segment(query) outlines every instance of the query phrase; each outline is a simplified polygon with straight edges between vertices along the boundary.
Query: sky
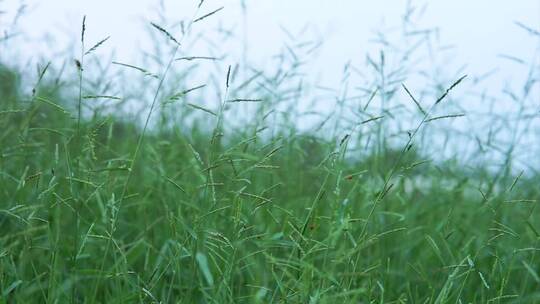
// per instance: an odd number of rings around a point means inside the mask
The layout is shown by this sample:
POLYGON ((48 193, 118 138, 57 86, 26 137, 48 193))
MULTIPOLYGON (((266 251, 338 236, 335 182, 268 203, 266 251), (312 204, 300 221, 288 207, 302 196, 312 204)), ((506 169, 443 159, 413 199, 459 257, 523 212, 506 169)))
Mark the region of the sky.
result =
MULTIPOLYGON (((375 41, 379 32, 386 33, 392 48, 402 48, 411 41, 404 40, 404 16, 414 8, 412 15, 415 31, 430 30, 434 51, 418 58, 416 65, 429 69, 435 67, 429 74, 433 79, 418 77, 404 80, 416 91, 425 86, 450 82, 465 73, 473 80, 487 74, 491 76, 480 82, 468 81, 468 90, 480 94, 489 94, 497 101, 496 106, 503 113, 513 105, 504 91, 510 88, 519 89, 530 70, 530 64, 521 64, 507 58, 512 57, 539 65, 540 39, 534 37, 517 24, 521 24, 540 31, 540 0, 455 0, 451 1, 403 0, 362 1, 358 0, 206 0, 200 10, 196 11, 199 0, 23 0, 0 0, 0 33, 18 33, 16 48, 0 48, 0 58, 8 57, 24 64, 46 59, 55 60, 67 52, 77 56, 82 17, 86 16, 86 38, 88 45, 110 36, 99 52, 111 60, 139 64, 145 51, 151 53, 154 42, 149 37, 150 21, 162 25, 179 36, 178 21, 195 18, 223 7, 219 12, 200 23, 194 24, 194 32, 205 32, 194 41, 190 53, 216 55, 229 54, 227 65, 243 60, 251 65, 266 68, 272 64, 271 58, 286 46, 302 42, 323 42, 315 55, 311 56, 305 72, 310 80, 320 87, 339 88, 342 84, 344 66, 350 62, 361 70, 366 68, 366 53, 377 59, 382 46, 375 41), (234 38, 224 38, 226 30, 233 34, 234 38), (23 14, 17 14, 23 6, 23 14)), ((466 132, 470 125, 457 123, 455 127, 466 132)), ((483 106, 470 100, 469 106, 474 110, 483 106)), ((400 57, 395 57, 393 65, 400 66, 400 57)), ((323 107, 322 112, 333 109, 323 107)))
MULTIPOLYGON (((319 72, 326 75, 324 80, 331 86, 339 83, 339 74, 346 61, 360 58, 377 47, 369 43, 377 29, 399 27, 408 3, 424 11, 418 22, 419 28, 437 28, 441 41, 455 48, 456 61, 467 66, 467 73, 480 75, 497 68, 504 69, 493 81, 493 87, 500 87, 502 82, 514 77, 513 65, 500 58, 501 53, 521 58, 531 57, 538 46, 537 40, 531 39, 514 22, 520 22, 534 28, 540 28, 540 0, 507 1, 503 0, 406 1, 402 0, 360 1, 289 0, 207 0, 200 14, 224 7, 215 17, 209 18, 210 26, 223 26, 231 29, 246 42, 248 59, 254 62, 264 62, 275 53, 287 38, 283 28, 295 33, 308 26, 313 38, 325 40, 319 56, 319 72), (242 2, 245 7, 246 15, 242 15, 242 2)), ((191 17, 198 0, 113 0, 95 0, 91 1, 75 0, 0 0, 0 11, 4 11, 0 26, 8 27, 21 5, 25 5, 25 13, 18 20, 17 29, 24 34, 24 41, 28 47, 21 47, 19 54, 24 57, 35 56, 39 53, 53 52, 52 48, 65 50, 71 48, 75 37, 79 35, 82 16, 87 15, 89 41, 96 41, 110 35, 107 47, 115 52, 116 58, 132 62, 140 55, 139 46, 149 43, 143 34, 147 29, 149 21, 157 20, 157 12, 162 2, 167 20, 178 20, 191 17), (53 45, 44 46, 44 36, 54 40, 53 45)), ((225 46, 233 50, 241 49, 238 42, 225 46)))

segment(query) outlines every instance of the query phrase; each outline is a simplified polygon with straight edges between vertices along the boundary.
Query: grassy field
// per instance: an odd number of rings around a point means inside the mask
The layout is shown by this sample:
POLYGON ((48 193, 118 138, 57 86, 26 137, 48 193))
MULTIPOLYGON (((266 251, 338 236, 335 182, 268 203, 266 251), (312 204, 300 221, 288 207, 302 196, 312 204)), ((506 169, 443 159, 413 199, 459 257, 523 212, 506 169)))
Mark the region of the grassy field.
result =
MULTIPOLYGON (((420 139, 438 123, 458 118, 463 114, 434 114, 469 78, 458 77, 438 90, 431 101, 418 102, 415 93, 398 83, 395 87, 408 94, 406 102, 418 111, 408 118, 413 127, 396 133, 381 116, 373 113, 344 128, 340 122, 346 119, 347 106, 338 102, 337 115, 322 121, 306 132, 294 124, 300 115, 286 107, 290 89, 280 89, 283 73, 265 79, 265 90, 238 91, 251 84, 233 81, 235 71, 229 67, 216 82, 221 91, 218 107, 210 108, 189 98, 199 87, 169 92, 165 76, 180 79, 172 66, 180 42, 160 25, 152 24, 156 33, 163 36, 173 50, 171 60, 163 62, 164 72, 155 75, 139 67, 116 64, 141 74, 144 83, 150 83, 150 108, 138 115, 117 115, 113 108, 98 105, 117 102, 120 96, 94 94, 96 85, 86 78, 88 57, 103 43, 85 45, 83 29, 81 55, 71 69, 77 69, 78 78, 65 82, 44 64, 35 78, 3 65, 0 70, 0 303, 536 303, 540 302, 540 217, 536 208, 540 196, 539 181, 536 171, 514 170, 511 161, 512 143, 507 146, 509 158, 494 170, 465 163, 458 156, 447 160, 426 156, 422 146, 430 143, 420 139), (401 141, 390 141, 390 134, 400 134, 401 141)), ((377 90, 361 98, 366 108, 377 90)))

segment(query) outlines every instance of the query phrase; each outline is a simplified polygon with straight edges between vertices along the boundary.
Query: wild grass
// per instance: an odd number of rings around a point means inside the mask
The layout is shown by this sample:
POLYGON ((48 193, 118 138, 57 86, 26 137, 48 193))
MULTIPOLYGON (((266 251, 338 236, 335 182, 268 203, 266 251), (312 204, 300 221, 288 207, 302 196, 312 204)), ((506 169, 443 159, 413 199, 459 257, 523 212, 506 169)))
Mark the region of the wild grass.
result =
MULTIPOLYGON (((302 59, 318 45, 316 41, 289 47, 275 59, 279 63, 275 71, 229 65, 209 77, 208 83, 190 84, 188 74, 202 62, 221 62, 221 56, 188 54, 183 48, 192 32, 192 25, 213 17, 223 9, 207 8, 202 0, 192 18, 179 28, 160 21, 149 25, 168 57, 157 56, 162 72, 114 61, 114 67, 141 72, 141 91, 131 93, 149 101, 143 111, 136 114, 121 111, 128 98, 103 82, 93 82, 89 57, 109 39, 105 38, 86 50, 84 32, 91 30, 92 17, 82 22, 80 57, 75 67, 78 76, 75 81, 57 81, 64 76, 47 64, 38 70, 35 84, 31 76, 5 65, 0 65, 0 242, 0 288, 2 303, 450 303, 534 303, 540 300, 540 219, 536 211, 540 194, 538 174, 532 167, 517 166, 513 160, 524 130, 532 129, 524 91, 517 122, 507 117, 508 132, 517 134, 502 146, 493 139, 478 139, 478 155, 492 148, 504 153, 503 163, 494 169, 472 163, 460 155, 447 159, 431 156, 430 132, 437 133, 436 124, 475 115, 466 109, 451 107, 452 97, 469 78, 459 76, 421 97, 406 85, 404 66, 392 71, 388 53, 381 52, 378 61, 369 59, 367 66, 375 73, 357 97, 348 95, 353 67, 345 67, 343 87, 332 93, 336 102, 330 112, 301 112, 294 104, 304 97, 302 59), (319 117, 304 130, 298 125, 306 114, 319 117), (175 65, 190 63, 185 73, 175 65), (215 101, 201 104, 201 97, 215 101)), ((536 86, 534 72, 525 87, 536 86)))

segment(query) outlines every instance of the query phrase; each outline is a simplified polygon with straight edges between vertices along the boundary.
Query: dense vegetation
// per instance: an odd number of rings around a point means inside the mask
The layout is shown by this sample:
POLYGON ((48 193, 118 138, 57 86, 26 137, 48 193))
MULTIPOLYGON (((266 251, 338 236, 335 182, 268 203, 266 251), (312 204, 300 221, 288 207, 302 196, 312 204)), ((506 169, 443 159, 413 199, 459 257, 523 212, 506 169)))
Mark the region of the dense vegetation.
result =
MULTIPOLYGON (((168 68, 159 76, 138 68, 150 86, 151 111, 144 111, 141 120, 115 113, 97 101, 117 102, 118 96, 90 94, 103 84, 87 83, 84 58, 93 54, 85 51, 75 67, 80 78, 62 83, 47 64, 39 69, 37 80, 6 66, 0 67, 0 273, 1 303, 350 303, 532 303, 540 301, 540 218, 536 209, 540 193, 538 176, 533 170, 512 170, 511 159, 494 170, 463 163, 458 156, 448 160, 426 156, 419 138, 435 124, 461 115, 433 115, 468 78, 458 78, 439 89, 430 107, 423 106, 405 86, 394 85, 408 94, 406 102, 418 110, 411 129, 394 132, 378 114, 357 118, 353 128, 344 128, 335 121, 350 119, 341 103, 341 114, 302 132, 295 123, 297 116, 286 105, 290 91, 278 85, 286 78, 281 72, 265 79, 265 88, 243 96, 234 91, 249 84, 232 81, 234 72, 229 68, 217 82, 224 91, 216 111, 188 99, 197 87, 170 94, 160 82, 168 73, 184 80, 168 68), (235 107, 245 107, 238 115, 251 115, 248 121, 234 119, 235 107), (401 134, 402 141, 389 141, 389 134, 401 134)), ((178 48, 176 39, 162 27, 154 24, 155 29, 178 48)), ((361 100, 369 104, 377 90, 373 90, 361 100)))

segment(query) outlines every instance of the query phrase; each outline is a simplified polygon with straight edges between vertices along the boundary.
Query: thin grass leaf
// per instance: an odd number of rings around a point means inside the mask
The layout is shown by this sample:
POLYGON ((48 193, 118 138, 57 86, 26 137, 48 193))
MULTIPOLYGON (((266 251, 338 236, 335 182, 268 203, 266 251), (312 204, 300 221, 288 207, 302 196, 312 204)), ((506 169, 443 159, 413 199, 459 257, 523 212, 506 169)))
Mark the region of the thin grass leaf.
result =
POLYGON ((20 285, 24 282, 21 280, 17 280, 15 281, 4 289, 2 292, 2 296, 4 297, 8 297, 9 294, 13 291, 20 285))
POLYGON ((252 198, 266 202, 272 202, 272 200, 268 198, 263 197, 258 195, 245 192, 239 192, 231 191, 231 193, 236 193, 242 196, 246 196, 247 197, 252 198))
POLYGON ((209 60, 214 61, 219 59, 217 57, 199 56, 190 56, 188 57, 180 57, 175 59, 175 61, 179 61, 184 60, 188 61, 199 60, 209 60))
POLYGON ((49 68, 51 64, 50 60, 40 72, 38 69, 38 78, 37 83, 35 88, 34 86, 33 91, 34 93, 36 88, 41 82, 45 74, 49 68))
POLYGON ((65 134, 55 129, 47 128, 30 128, 27 130, 32 131, 45 131, 59 135, 64 137, 68 137, 65 134))
POLYGON ((223 7, 221 7, 209 13, 198 18, 193 21, 193 23, 195 23, 203 20, 215 14, 225 8, 223 7))
POLYGON ((507 192, 511 192, 519 180, 522 176, 524 172, 523 169, 519 174, 514 180, 511 185, 508 189, 507 192))
POLYGON ((373 91, 368 100, 366 104, 363 109, 365 112, 371 102, 373 100, 377 93, 379 89, 377 87, 377 89, 373 91))
POLYGON ((114 96, 108 95, 86 95, 82 97, 84 98, 82 99, 105 99, 118 100, 122 100, 122 98, 114 96))
POLYGON ((540 31, 534 29, 530 27, 525 25, 522 23, 518 21, 517 21, 513 23, 517 24, 516 25, 525 30, 530 34, 536 36, 540 36, 540 31))
POLYGON ((426 111, 424 110, 420 104, 412 94, 407 87, 403 84, 402 85, 402 86, 410 98, 411 98, 418 108, 422 113, 424 115, 426 115, 426 111))
POLYGON ((379 120, 385 117, 383 116, 379 116, 375 117, 365 120, 361 122, 360 123, 360 124, 364 124, 374 121, 379 120))
POLYGON ((69 112, 61 106, 45 98, 41 97, 36 97, 36 101, 37 100, 44 103, 49 105, 56 109, 65 114, 69 114, 69 112))
POLYGON ((517 57, 505 54, 499 54, 498 57, 509 60, 522 65, 527 65, 527 62, 522 59, 521 59, 517 57))
POLYGON ((483 272, 478 271, 478 274, 481 279, 481 280, 483 284, 486 289, 490 289, 490 287, 485 278, 483 274, 481 273, 483 272))
POLYGON ((533 277, 536 283, 540 284, 540 277, 533 267, 526 262, 527 261, 522 260, 522 263, 523 265, 531 276, 533 277))
POLYGON ((216 116, 218 115, 214 112, 206 108, 195 104, 189 103, 187 105, 198 110, 200 110, 210 114, 214 116, 216 116))
POLYGON ((160 78, 156 75, 140 67, 132 65, 114 61, 113 60, 112 64, 130 68, 138 71, 142 73, 146 76, 148 76, 158 79, 160 78))
POLYGON ((82 242, 76 255, 76 259, 78 259, 80 258, 82 254, 87 241, 89 235, 90 235, 95 223, 92 223, 89 228, 87 232, 84 237, 83 236, 82 242))
POLYGON ((196 252, 196 260, 200 270, 202 273, 206 281, 209 286, 213 286, 214 282, 214 280, 208 264, 208 261, 206 255, 200 252, 196 252))
POLYGON ((170 178, 166 176, 162 176, 166 178, 165 179, 173 185, 178 189, 184 193, 186 193, 186 191, 177 183, 170 178))

